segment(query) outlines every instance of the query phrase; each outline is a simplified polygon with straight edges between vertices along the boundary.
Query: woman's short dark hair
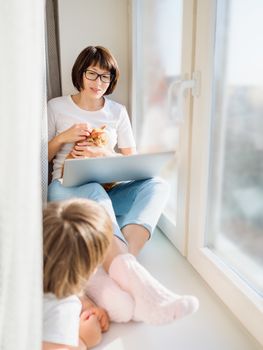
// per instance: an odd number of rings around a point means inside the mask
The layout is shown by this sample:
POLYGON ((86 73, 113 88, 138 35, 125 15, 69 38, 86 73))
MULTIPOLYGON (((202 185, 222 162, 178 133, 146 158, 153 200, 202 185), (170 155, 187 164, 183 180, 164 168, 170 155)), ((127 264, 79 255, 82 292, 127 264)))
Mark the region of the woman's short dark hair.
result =
POLYGON ((114 90, 116 86, 119 76, 119 70, 118 65, 116 60, 109 50, 101 46, 88 46, 80 53, 75 62, 72 69, 72 81, 75 88, 79 91, 84 88, 83 83, 83 75, 87 69, 91 66, 97 65, 101 68, 109 71, 112 76, 112 79, 108 88, 104 95, 110 95, 114 90))

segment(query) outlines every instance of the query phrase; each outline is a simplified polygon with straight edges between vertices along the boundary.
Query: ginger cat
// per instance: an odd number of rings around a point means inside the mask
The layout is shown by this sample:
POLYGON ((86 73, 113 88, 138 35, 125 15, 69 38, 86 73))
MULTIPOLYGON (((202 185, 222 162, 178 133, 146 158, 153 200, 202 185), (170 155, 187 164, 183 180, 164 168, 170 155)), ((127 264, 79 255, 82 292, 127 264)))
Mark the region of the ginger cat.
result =
MULTIPOLYGON (((104 130, 106 127, 106 125, 102 125, 102 126, 98 128, 94 128, 91 132, 89 136, 87 137, 87 141, 93 144, 95 148, 96 147, 102 147, 108 143, 108 139, 106 134, 104 130)), ((104 187, 106 191, 108 191, 113 187, 115 186, 116 182, 112 182, 114 183, 107 183, 103 184, 103 188, 104 187)), ((74 159, 70 152, 65 159, 74 159)), ((62 177, 63 175, 63 168, 62 170, 62 177)))
MULTIPOLYGON (((104 130, 106 127, 106 125, 102 125, 102 126, 98 128, 94 128, 91 132, 89 136, 87 137, 87 141, 93 144, 94 146, 98 147, 102 147, 108 143, 108 139, 104 130)), ((69 153, 66 158, 67 159, 73 159, 74 157, 69 153)))

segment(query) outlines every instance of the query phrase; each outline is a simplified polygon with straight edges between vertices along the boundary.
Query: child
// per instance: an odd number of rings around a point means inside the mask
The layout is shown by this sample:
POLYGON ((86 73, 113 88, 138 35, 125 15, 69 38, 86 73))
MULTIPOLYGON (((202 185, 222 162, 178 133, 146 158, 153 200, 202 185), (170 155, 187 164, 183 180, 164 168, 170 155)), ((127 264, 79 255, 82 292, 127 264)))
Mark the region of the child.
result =
POLYGON ((84 283, 94 272, 98 266, 103 260, 110 244, 112 237, 112 226, 110 218, 104 209, 98 204, 92 201, 81 199, 74 199, 66 201, 48 203, 43 213, 44 277, 43 344, 43 350, 60 350, 83 349, 92 347, 99 343, 102 332, 108 330, 108 316, 104 310, 95 306, 87 297, 77 297, 81 291, 84 283))

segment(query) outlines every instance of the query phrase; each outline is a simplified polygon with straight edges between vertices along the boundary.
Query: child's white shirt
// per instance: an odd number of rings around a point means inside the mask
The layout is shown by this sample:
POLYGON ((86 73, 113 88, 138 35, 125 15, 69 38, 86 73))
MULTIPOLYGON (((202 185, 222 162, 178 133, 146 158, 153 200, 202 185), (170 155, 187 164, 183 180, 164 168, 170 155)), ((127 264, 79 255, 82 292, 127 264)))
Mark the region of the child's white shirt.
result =
POLYGON ((70 346, 77 347, 79 344, 79 331, 80 315, 82 306, 79 298, 74 295, 65 298, 59 299, 52 293, 44 293, 43 310, 43 331, 42 340, 46 342, 69 345, 70 346))
MULTIPOLYGON (((103 126, 101 125, 106 125, 105 132, 108 138, 108 143, 105 147, 114 153, 115 145, 119 148, 131 148, 135 147, 135 142, 128 114, 126 108, 120 104, 105 97, 105 102, 103 108, 97 111, 89 111, 82 109, 75 104, 70 95, 51 99, 48 103, 48 139, 49 141, 62 132, 68 129, 75 124, 82 123, 88 123, 92 129, 103 126)), ((71 151, 74 145, 75 144, 70 143, 64 145, 59 151, 54 159, 53 166, 52 180, 61 178, 62 168, 66 157, 71 151)))

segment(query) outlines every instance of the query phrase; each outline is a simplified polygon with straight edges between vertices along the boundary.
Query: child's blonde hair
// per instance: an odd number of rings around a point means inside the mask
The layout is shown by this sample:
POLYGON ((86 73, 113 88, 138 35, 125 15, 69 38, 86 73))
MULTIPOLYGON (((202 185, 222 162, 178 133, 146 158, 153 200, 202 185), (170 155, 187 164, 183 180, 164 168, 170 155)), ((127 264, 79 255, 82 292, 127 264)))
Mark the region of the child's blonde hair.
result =
POLYGON ((75 199, 66 201, 54 202, 49 202, 43 212, 43 234, 44 256, 44 293, 52 292, 59 298, 79 293, 83 283, 93 273, 96 268, 103 260, 112 237, 112 224, 109 216, 102 206, 92 201, 83 199, 75 199))

